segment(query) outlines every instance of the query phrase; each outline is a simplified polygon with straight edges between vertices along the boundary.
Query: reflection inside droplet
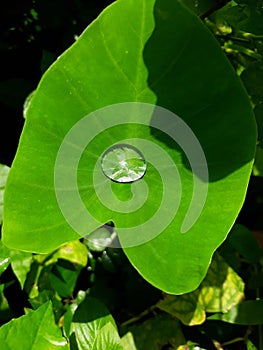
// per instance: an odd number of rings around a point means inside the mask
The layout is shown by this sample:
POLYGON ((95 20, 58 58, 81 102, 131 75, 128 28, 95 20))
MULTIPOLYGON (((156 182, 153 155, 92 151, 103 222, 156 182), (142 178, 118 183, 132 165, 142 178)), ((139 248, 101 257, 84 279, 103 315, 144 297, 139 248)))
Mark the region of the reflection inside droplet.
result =
POLYGON ((106 177, 107 177, 113 181, 121 183, 128 183, 136 181, 142 178, 146 171, 146 162, 144 157, 142 153, 135 147, 131 145, 127 144, 117 144, 112 146, 104 152, 101 160, 101 164, 102 170, 106 177))

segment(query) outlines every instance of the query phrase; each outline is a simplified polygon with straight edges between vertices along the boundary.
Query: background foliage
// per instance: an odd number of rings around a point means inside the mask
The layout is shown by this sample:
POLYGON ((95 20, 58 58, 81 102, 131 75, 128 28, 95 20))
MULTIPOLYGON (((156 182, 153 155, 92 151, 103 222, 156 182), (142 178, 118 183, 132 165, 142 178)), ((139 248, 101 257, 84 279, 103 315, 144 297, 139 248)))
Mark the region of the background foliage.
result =
MULTIPOLYGON (((0 250, 0 335, 1 349, 16 348, 23 338, 27 347, 42 349, 68 348, 67 339, 73 349, 104 349, 106 344, 108 349, 168 349, 200 347, 206 349, 263 349, 263 310, 262 299, 263 287, 262 230, 263 183, 262 178, 263 92, 262 88, 263 74, 263 1, 199 1, 184 0, 185 4, 202 19, 220 43, 223 50, 243 82, 250 98, 258 125, 258 144, 255 162, 245 202, 237 220, 227 239, 220 247, 214 257, 206 278, 195 291, 178 296, 166 295, 146 282, 130 264, 120 249, 89 246, 85 240, 74 241, 47 255, 39 255, 8 249, 1 243, 0 250), (23 337, 27 329, 32 333, 32 323, 35 328, 33 337, 23 337)), ((108 5, 111 1, 44 1, 40 0, 19 2, 11 0, 1 13, 1 56, 3 60, 1 73, 0 98, 3 121, 1 126, 2 134, 9 137, 1 137, 0 160, 0 219, 2 221, 1 204, 6 177, 13 160, 23 125, 23 108, 26 98, 36 87, 42 75, 54 60, 71 45, 84 28, 108 5)), ((97 235, 104 237, 100 231, 97 235)))

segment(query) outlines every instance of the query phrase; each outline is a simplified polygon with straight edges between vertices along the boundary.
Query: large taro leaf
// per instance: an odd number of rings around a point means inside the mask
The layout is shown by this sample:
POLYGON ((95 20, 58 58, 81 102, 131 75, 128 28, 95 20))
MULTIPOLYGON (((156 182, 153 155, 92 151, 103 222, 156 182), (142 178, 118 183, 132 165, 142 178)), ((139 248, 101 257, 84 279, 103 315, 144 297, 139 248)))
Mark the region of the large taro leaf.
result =
POLYGON ((226 237, 238 214, 243 203, 252 165, 256 139, 256 132, 254 118, 246 92, 214 37, 197 17, 176 1, 160 0, 118 0, 104 11, 84 32, 78 39, 45 73, 29 105, 24 128, 7 183, 5 198, 3 241, 8 247, 41 253, 47 253, 64 243, 94 231, 102 224, 113 221, 125 253, 131 262, 147 281, 168 293, 179 294, 195 290, 205 275, 213 253, 226 237), (129 184, 113 183, 103 175, 99 162, 104 151, 115 143, 133 142, 146 158, 147 170, 142 180, 129 184), (152 105, 161 106, 177 115, 170 114, 168 119, 163 109, 154 109, 152 105), (185 227, 185 219, 191 216, 190 225, 185 227), (128 102, 141 102, 145 104, 132 104, 128 102), (128 235, 124 232, 132 227, 128 235), (193 220, 193 212, 198 214, 193 220))

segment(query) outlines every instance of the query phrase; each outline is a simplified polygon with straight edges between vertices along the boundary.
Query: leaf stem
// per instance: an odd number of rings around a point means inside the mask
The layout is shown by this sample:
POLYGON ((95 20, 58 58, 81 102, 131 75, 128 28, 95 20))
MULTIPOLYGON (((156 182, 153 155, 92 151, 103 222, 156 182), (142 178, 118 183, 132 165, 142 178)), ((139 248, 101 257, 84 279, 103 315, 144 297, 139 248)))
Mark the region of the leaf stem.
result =
POLYGON ((225 41, 228 40, 239 42, 246 43, 250 43, 250 40, 245 38, 234 37, 232 36, 219 34, 215 34, 217 38, 225 39, 225 41))
POLYGON ((154 311, 157 307, 158 306, 154 305, 149 308, 145 310, 141 313, 138 315, 131 318, 126 321, 125 321, 119 326, 122 327, 127 326, 131 324, 141 320, 144 317, 148 315, 154 311))
POLYGON ((239 342, 242 342, 240 341, 244 342, 245 340, 246 339, 242 337, 239 337, 235 338, 226 342, 225 342, 221 344, 223 347, 229 345, 239 342))

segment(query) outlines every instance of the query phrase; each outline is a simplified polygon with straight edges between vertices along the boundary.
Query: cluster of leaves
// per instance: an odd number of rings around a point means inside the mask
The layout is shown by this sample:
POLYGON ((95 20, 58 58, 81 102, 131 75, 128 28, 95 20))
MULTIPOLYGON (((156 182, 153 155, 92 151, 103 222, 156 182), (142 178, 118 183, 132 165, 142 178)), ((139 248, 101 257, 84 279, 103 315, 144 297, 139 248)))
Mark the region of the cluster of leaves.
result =
POLYGON ((1 282, 1 319, 0 338, 3 349, 13 348, 18 345, 34 349, 54 349, 58 347, 77 349, 162 349, 166 348, 177 349, 200 347, 204 349, 214 349, 220 345, 222 349, 231 349, 231 344, 244 344, 249 349, 255 349, 260 340, 258 330, 263 321, 263 304, 259 297, 262 290, 262 252, 251 232, 240 224, 236 224, 231 231, 229 237, 214 256, 206 277, 198 288, 192 292, 177 296, 163 293, 146 282, 131 266, 121 249, 106 248, 103 243, 108 244, 104 228, 94 233, 96 240, 89 246, 86 239, 69 242, 49 255, 40 255, 7 249, 2 243, 0 248, 1 282))
MULTIPOLYGON (((205 278, 195 291, 180 295, 171 295, 162 292, 145 281, 132 266, 121 249, 107 248, 107 229, 95 231, 93 243, 84 238, 67 243, 49 254, 35 254, 9 249, 1 243, 0 248, 0 339, 1 349, 12 349, 16 347, 35 349, 53 349, 61 347, 65 349, 190 349, 261 349, 263 345, 263 298, 263 272, 262 235, 259 231, 263 229, 261 218, 254 220, 255 211, 262 208, 262 196, 260 192, 262 177, 263 92, 262 87, 263 73, 263 14, 262 1, 243 1, 217 2, 207 0, 199 1, 183 0, 185 4, 202 18, 217 39, 242 80, 251 100, 258 125, 258 142, 256 158, 250 184, 256 191, 256 197, 245 203, 243 210, 225 241, 214 254, 210 267, 205 278)), ((24 30, 27 44, 37 41, 41 33, 45 39, 51 32, 61 39, 59 50, 43 45, 40 73, 44 71, 58 54, 68 46, 74 35, 79 33, 87 24, 87 9, 81 1, 74 1, 75 16, 71 17, 71 1, 65 9, 61 1, 52 2, 53 10, 48 12, 42 1, 28 2, 28 11, 23 13, 23 21, 12 25, 17 36, 24 30), (73 26, 64 31, 69 22, 73 26)), ((11 92, 21 83, 22 89, 17 100, 16 108, 22 110, 21 104, 34 85, 11 79, 8 83, 11 92)), ((0 219, 2 223, 3 192, 9 168, 3 164, 0 168, 0 219)), ((94 12, 89 13, 91 21, 102 9, 94 5, 94 12)), ((7 105, 15 103, 6 97, 7 92, 3 99, 7 105)))
POLYGON ((239 342, 246 344, 248 349, 253 348, 252 343, 258 344, 257 325, 262 323, 263 305, 262 300, 255 300, 262 290, 262 252, 251 232, 241 225, 236 224, 225 242, 214 256, 206 277, 195 291, 179 296, 162 293, 144 281, 132 267, 120 249, 106 248, 107 238, 103 228, 95 233, 98 244, 95 239, 89 247, 86 239, 70 242, 47 256, 6 249, 2 244, 0 249, 1 263, 1 321, 3 325, 0 329, 1 346, 8 349, 20 345, 34 349, 52 349, 57 347, 68 348, 69 344, 71 349, 162 349, 169 344, 169 348, 180 349, 187 345, 189 349, 197 345, 205 349, 211 349, 220 344, 223 349, 229 349, 228 344, 239 342), (10 317, 14 319, 6 324, 10 317), (24 332, 29 332, 26 338, 24 332))

